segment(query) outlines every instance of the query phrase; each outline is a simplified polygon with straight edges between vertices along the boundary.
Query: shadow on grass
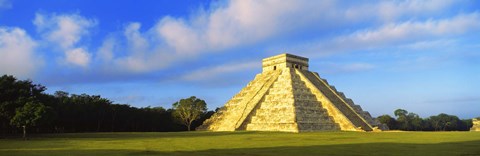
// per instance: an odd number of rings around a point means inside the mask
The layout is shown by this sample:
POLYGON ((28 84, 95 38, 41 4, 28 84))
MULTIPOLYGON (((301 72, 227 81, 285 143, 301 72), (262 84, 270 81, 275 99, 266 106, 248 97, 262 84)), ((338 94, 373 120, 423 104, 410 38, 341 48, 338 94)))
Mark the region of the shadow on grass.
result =
MULTIPOLYGON (((187 138, 198 137, 221 136, 232 135, 259 134, 263 132, 246 131, 224 132, 197 131, 188 132, 182 131, 184 132, 109 132, 87 133, 66 133, 44 134, 33 134, 29 135, 29 139, 31 140, 49 138, 76 138, 89 139, 91 138, 102 139, 100 138, 117 140, 118 139, 128 139, 157 138, 178 138, 187 137, 187 138)), ((5 139, 22 139, 21 136, 12 136, 5 139)), ((273 132, 269 132, 270 135, 273 132)), ((281 131, 277 133, 282 133, 281 131)))
POLYGON ((358 156, 377 155, 413 155, 424 156, 428 155, 437 156, 441 155, 452 156, 476 156, 480 155, 480 140, 476 141, 460 142, 452 142, 433 144, 416 144, 394 143, 378 143, 356 144, 321 145, 311 146, 284 146, 276 147, 254 148, 238 148, 230 147, 233 149, 213 149, 197 151, 174 151, 170 152, 150 150, 87 150, 27 150, 23 151, 19 150, 5 151, 0 151, 6 155, 129 155, 133 156, 150 155, 159 155, 196 156, 209 155, 222 156, 226 155, 230 156, 243 155, 264 155, 268 156, 291 155, 354 155, 358 156))

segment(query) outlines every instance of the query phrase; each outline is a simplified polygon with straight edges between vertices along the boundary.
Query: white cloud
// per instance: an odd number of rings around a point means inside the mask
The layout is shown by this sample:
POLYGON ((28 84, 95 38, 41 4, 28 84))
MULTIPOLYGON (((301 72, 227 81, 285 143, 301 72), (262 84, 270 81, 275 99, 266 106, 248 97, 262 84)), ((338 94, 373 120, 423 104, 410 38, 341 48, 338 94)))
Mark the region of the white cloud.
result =
MULTIPOLYGON (((123 57, 116 57, 112 62, 115 66, 122 70, 122 72, 129 71, 127 72, 141 73, 150 71, 155 70, 162 69, 171 65, 172 62, 180 60, 179 56, 173 54, 169 54, 169 53, 161 49, 156 49, 158 50, 150 51, 147 53, 142 53, 142 55, 130 55, 123 57)), ((188 56, 183 56, 186 57, 190 57, 188 56)), ((130 54, 132 53, 131 51, 130 54)))
MULTIPOLYGON (((141 23, 131 23, 126 26, 123 33, 126 44, 120 41, 104 41, 105 48, 96 56, 110 58, 115 65, 132 72, 146 72, 166 68, 175 63, 179 63, 194 59, 203 54, 226 51, 241 46, 261 45, 272 40, 290 41, 288 36, 310 36, 306 42, 312 42, 298 46, 298 50, 293 51, 335 52, 361 48, 369 48, 410 41, 416 42, 423 37, 460 34, 467 32, 478 25, 478 13, 460 15, 450 19, 433 19, 422 21, 430 15, 441 13, 447 9, 451 8, 452 1, 372 1, 364 3, 347 3, 335 1, 296 1, 292 0, 280 1, 268 0, 264 1, 246 0, 232 0, 219 4, 215 4, 206 10, 201 9, 188 17, 162 17, 152 28, 141 29, 141 23), (342 30, 346 33, 352 33, 331 39, 329 35, 337 34, 342 30), (369 27, 374 18, 382 27, 376 28, 369 27), (414 17, 404 21, 404 17, 414 17), (355 27, 359 23, 365 27, 355 27), (315 36, 317 32, 320 36, 315 36)), ((292 45, 278 45, 282 50, 291 49, 292 45)))
POLYGON ((113 59, 114 55, 114 51, 116 46, 116 40, 113 38, 106 38, 108 39, 104 40, 101 46, 98 50, 97 54, 97 58, 101 60, 99 61, 109 62, 113 59))
POLYGON ((242 71, 248 70, 256 68, 261 67, 261 66, 260 62, 256 61, 252 62, 247 62, 231 64, 232 63, 213 67, 200 69, 187 74, 182 76, 181 77, 182 80, 193 81, 207 80, 214 77, 224 74, 227 74, 242 71))
POLYGON ((426 37, 433 36, 442 36, 460 34, 469 31, 473 29, 478 29, 480 25, 480 17, 478 13, 474 13, 470 14, 465 14, 459 15, 449 19, 434 20, 430 20, 419 22, 415 22, 409 21, 397 24, 389 24, 375 30, 368 30, 358 31, 348 36, 338 38, 337 42, 345 43, 364 44, 370 45, 381 44, 392 42, 408 40, 413 40, 426 37))
MULTIPOLYGON (((97 54, 100 56, 104 56, 106 55, 111 58, 110 63, 120 68, 130 72, 136 72, 136 73, 149 71, 163 68, 168 66, 172 62, 178 60, 181 54, 177 54, 169 48, 164 46, 160 41, 155 40, 155 33, 152 31, 148 31, 144 33, 140 32, 141 24, 134 22, 127 25, 123 32, 126 44, 122 45, 121 41, 110 39, 112 38, 107 39, 102 46, 101 53, 97 54), (122 56, 117 55, 120 53, 126 54, 122 56), (113 54, 112 57, 108 55, 113 54)), ((188 58, 188 56, 181 56, 184 58, 188 58)))
POLYGON ((188 54, 194 52, 202 51, 202 49, 206 48, 206 44, 201 44, 202 40, 199 38, 199 34, 195 30, 191 28, 181 20, 172 19, 172 18, 167 17, 162 19, 156 27, 156 30, 160 38, 163 40, 179 54, 188 54))
POLYGON ((95 60, 99 61, 103 65, 103 69, 107 70, 103 72, 133 72, 135 73, 149 71, 157 68, 155 67, 164 63, 161 63, 164 58, 159 57, 160 52, 150 49, 150 45, 155 45, 153 40, 149 40, 149 34, 142 33, 140 30, 142 24, 135 22, 126 25, 123 31, 121 36, 111 34, 110 36, 103 40, 103 42, 99 48, 98 48, 95 56, 95 60))
POLYGON ((252 43, 272 36, 272 35, 279 30, 277 29, 288 25, 281 25, 282 23, 281 19, 286 20, 291 20, 285 15, 299 11, 298 4, 303 2, 288 1, 284 1, 280 3, 273 1, 262 1, 246 0, 244 1, 232 1, 226 6, 218 9, 208 15, 208 21, 205 32, 207 44, 214 48, 221 48, 244 44, 252 43))
POLYGON ((87 67, 90 62, 91 56, 92 55, 85 50, 86 49, 80 48, 77 48, 69 50, 65 52, 66 57, 65 60, 69 63, 83 67, 87 67))
POLYGON ((0 74, 11 74, 21 78, 29 78, 34 75, 36 71, 44 62, 37 56, 35 52, 37 44, 23 29, 17 28, 12 28, 0 27, 0 74))
MULTIPOLYGON (((376 2, 371 0, 372 3, 367 3, 359 4, 348 7, 344 13, 346 18, 350 20, 363 20, 371 18, 373 19, 377 19, 384 22, 394 22, 399 19, 403 17, 411 18, 426 17, 436 14, 445 12, 445 10, 453 5, 454 1, 450 0, 434 1, 436 0, 408 0, 404 1, 380 1, 376 2)), ((456 5, 460 5, 461 1, 456 1, 456 5)))
POLYGON ((130 23, 125 29, 124 34, 127 40, 127 42, 129 45, 131 51, 136 55, 143 55, 144 52, 148 50, 149 44, 147 40, 144 36, 139 30, 141 28, 141 24, 139 23, 130 23))
POLYGON ((59 14, 61 15, 53 14, 49 15, 37 13, 33 22, 36 27, 38 32, 42 34, 43 38, 50 43, 51 43, 51 47, 56 47, 59 45, 58 49, 64 52, 64 61, 69 64, 76 65, 83 67, 87 67, 87 65, 90 61, 89 60, 91 54, 84 48, 80 48, 79 44, 82 38, 90 34, 89 29, 96 26, 96 20, 88 19, 77 14, 59 14), (71 58, 73 57, 80 57, 78 58, 71 58))
POLYGON ((80 41, 81 37, 89 33, 88 29, 96 25, 96 21, 88 19, 76 14, 69 14, 55 15, 57 14, 48 15, 37 13, 33 22, 39 32, 43 33, 47 40, 56 43, 60 44, 62 48, 69 48, 73 46, 80 41))
POLYGON ((166 17, 161 20, 155 27, 156 32, 160 38, 166 41, 167 45, 171 47, 180 53, 196 53, 208 51, 215 51, 242 45, 254 44, 263 40, 287 33, 310 24, 316 23, 320 25, 318 19, 328 19, 337 15, 326 13, 321 15, 316 11, 321 10, 326 12, 333 11, 334 2, 330 1, 314 2, 316 1, 298 1, 288 0, 280 2, 271 0, 266 1, 244 0, 233 0, 228 2, 224 5, 221 5, 208 11, 200 11, 190 19, 166 17))
MULTIPOLYGON (((124 31, 124 35, 127 46, 119 49, 124 51, 127 55, 108 57, 113 59, 115 64, 122 66, 122 68, 134 72, 144 72, 166 68, 172 64, 192 59, 204 53, 216 52, 244 45, 256 44, 278 35, 289 33, 296 28, 303 27, 313 22, 320 24, 315 19, 329 17, 333 15, 314 13, 320 9, 330 9, 334 2, 328 1, 319 2, 303 1, 283 1, 280 3, 277 1, 232 0, 227 2, 223 5, 218 5, 207 11, 201 10, 192 15, 190 18, 176 18, 167 16, 162 18, 151 28, 144 32, 140 31, 141 23, 131 23, 127 25, 124 31)), ((115 54, 121 52, 106 52, 104 47, 103 52, 97 56, 104 56, 104 54, 115 54)), ((119 41, 115 41, 114 45, 120 45, 119 41)), ((106 47, 106 41, 104 41, 106 47)))
POLYGON ((458 42, 452 39, 440 39, 438 40, 432 40, 422 41, 416 42, 402 46, 403 47, 408 48, 414 50, 419 50, 432 49, 439 48, 452 47, 458 42))
POLYGON ((426 36, 434 35, 435 36, 446 35, 459 34, 463 33, 472 29, 477 29, 480 25, 480 17, 478 13, 471 13, 473 14, 459 15, 450 19, 434 20, 430 20, 423 22, 413 22, 409 21, 398 24, 389 24, 382 27, 380 29, 374 30, 359 31, 351 35, 344 38, 340 38, 339 40, 349 40, 357 42, 368 43, 376 43, 392 41, 397 40, 403 40, 407 39, 409 40, 426 36))
POLYGON ((434 20, 432 19, 424 21, 409 21, 392 24, 392 23, 384 25, 376 29, 369 29, 359 30, 347 35, 342 35, 328 41, 321 40, 319 41, 313 42, 298 46, 299 51, 304 51, 308 53, 319 55, 327 55, 339 52, 357 50, 363 50, 375 48, 383 48, 387 46, 406 45, 426 40, 430 40, 433 38, 445 38, 460 35, 480 29, 480 14, 477 12, 467 14, 460 14, 451 18, 434 20))

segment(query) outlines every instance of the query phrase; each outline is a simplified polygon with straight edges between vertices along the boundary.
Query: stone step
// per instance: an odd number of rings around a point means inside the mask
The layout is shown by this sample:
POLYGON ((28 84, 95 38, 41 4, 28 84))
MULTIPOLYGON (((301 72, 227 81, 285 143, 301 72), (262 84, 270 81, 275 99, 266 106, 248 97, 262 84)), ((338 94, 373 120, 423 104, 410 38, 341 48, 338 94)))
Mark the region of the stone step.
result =
POLYGON ((321 104, 319 100, 318 102, 316 98, 312 99, 294 99, 295 103, 312 103, 310 102, 321 104))
POLYGON ((294 105, 293 104, 295 101, 296 100, 292 98, 278 99, 273 98, 269 99, 266 99, 265 97, 264 102, 266 102, 270 104, 290 104, 294 105))
POLYGON ((259 108, 286 108, 286 107, 290 108, 294 108, 294 103, 292 102, 286 102, 270 101, 266 101, 262 103, 259 108))
POLYGON ((313 109, 315 108, 306 108, 298 107, 294 109, 296 110, 294 111, 298 114, 296 115, 307 114, 323 114, 327 115, 328 114, 326 110, 325 109, 317 108, 313 109))
POLYGON ((286 99, 294 99, 294 96, 291 94, 281 94, 277 95, 265 95, 264 97, 265 101, 277 99, 281 98, 286 99))
POLYGON ((282 91, 274 90, 270 90, 267 95, 270 96, 287 97, 293 97, 302 99, 305 98, 316 100, 316 96, 307 92, 294 92, 282 91))
POLYGON ((337 96, 335 87, 322 83, 314 74, 314 73, 307 71, 300 71, 303 75, 317 87, 322 93, 324 95, 329 99, 332 103, 336 107, 357 127, 362 127, 363 130, 367 131, 371 131, 372 129, 369 124, 360 117, 356 111, 350 108, 349 104, 343 101, 340 96, 337 96))
POLYGON ((297 124, 292 122, 293 123, 251 123, 246 126, 246 130, 259 131, 275 131, 294 132, 298 132, 298 128, 297 124))
POLYGON ((288 107, 266 107, 259 106, 261 107, 255 110, 255 115, 261 115, 266 114, 270 115, 279 114, 283 115, 287 113, 291 113, 293 116, 293 112, 294 114, 296 110, 295 109, 292 104, 292 106, 288 107), (273 113, 275 114, 272 114, 273 113))
POLYGON ((288 94, 293 93, 293 88, 282 88, 284 89, 280 88, 270 88, 268 94, 288 94))
POLYGON ((315 107, 320 107, 320 109, 322 105, 321 102, 317 101, 314 99, 298 99, 296 100, 295 101, 295 106, 298 107, 310 107, 308 106, 315 107))
POLYGON ((316 100, 316 96, 312 94, 297 93, 289 94, 285 93, 281 93, 273 91, 274 92, 269 92, 269 94, 265 95, 265 99, 283 98, 287 98, 302 99, 315 100, 316 100))
POLYGON ((307 115, 303 115, 301 116, 297 116, 296 119, 297 122, 314 123, 334 123, 332 117, 323 115, 313 115, 309 116, 307 115))
POLYGON ((340 130, 340 126, 339 128, 338 124, 332 123, 328 123, 324 124, 320 123, 298 123, 297 122, 299 131, 333 131, 340 130))
POLYGON ((344 100, 348 103, 348 104, 352 106, 353 105, 355 105, 352 99, 348 98, 344 100))
POLYGON ((293 117, 295 116, 280 117, 276 117, 261 115, 263 116, 253 116, 250 121, 249 123, 267 123, 265 122, 272 123, 285 123, 294 122, 297 120, 293 117))
POLYGON ((316 96, 312 94, 294 94, 294 96, 297 100, 298 98, 301 99, 305 99, 312 100, 312 101, 316 99, 316 96))

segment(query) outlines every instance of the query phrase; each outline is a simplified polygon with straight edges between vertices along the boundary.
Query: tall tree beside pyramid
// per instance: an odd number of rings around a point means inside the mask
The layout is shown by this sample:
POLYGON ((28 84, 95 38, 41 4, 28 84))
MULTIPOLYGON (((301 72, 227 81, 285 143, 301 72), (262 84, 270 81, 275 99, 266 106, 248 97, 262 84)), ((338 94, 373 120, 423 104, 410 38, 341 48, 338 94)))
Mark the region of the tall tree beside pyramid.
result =
POLYGON ((338 91, 325 80, 321 78, 317 73, 309 71, 308 58, 287 54, 282 54, 263 59, 262 63, 263 71, 259 74, 250 82, 237 94, 232 98, 215 114, 209 119, 204 122, 197 130, 223 131, 234 131, 238 130, 257 131, 283 131, 292 132, 315 131, 334 131, 338 130, 347 131, 369 131, 378 130, 379 122, 374 120, 368 112, 362 110, 359 105, 355 105, 351 99, 345 97, 343 93, 338 91))

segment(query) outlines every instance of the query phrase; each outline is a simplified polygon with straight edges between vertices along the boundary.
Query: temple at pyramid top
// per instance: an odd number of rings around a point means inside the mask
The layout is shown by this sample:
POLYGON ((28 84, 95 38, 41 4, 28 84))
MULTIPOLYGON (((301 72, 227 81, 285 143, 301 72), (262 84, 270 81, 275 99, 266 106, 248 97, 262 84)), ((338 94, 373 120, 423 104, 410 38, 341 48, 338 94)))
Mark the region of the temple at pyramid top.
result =
POLYGON ((286 53, 285 53, 283 54, 282 54, 266 58, 262 60, 262 66, 263 72, 267 71, 276 70, 282 68, 287 68, 287 67, 299 69, 304 70, 308 70, 308 60, 310 59, 303 57, 294 55, 286 53))
POLYGON ((262 64, 263 71, 259 74, 234 96, 210 118, 204 121, 196 130, 227 131, 235 131, 239 130, 256 131, 280 131, 293 132, 316 131, 373 131, 387 128, 371 117, 367 111, 363 111, 361 107, 348 98, 341 92, 337 91, 335 87, 331 85, 317 73, 309 71, 308 58, 285 53, 263 59, 262 64))

